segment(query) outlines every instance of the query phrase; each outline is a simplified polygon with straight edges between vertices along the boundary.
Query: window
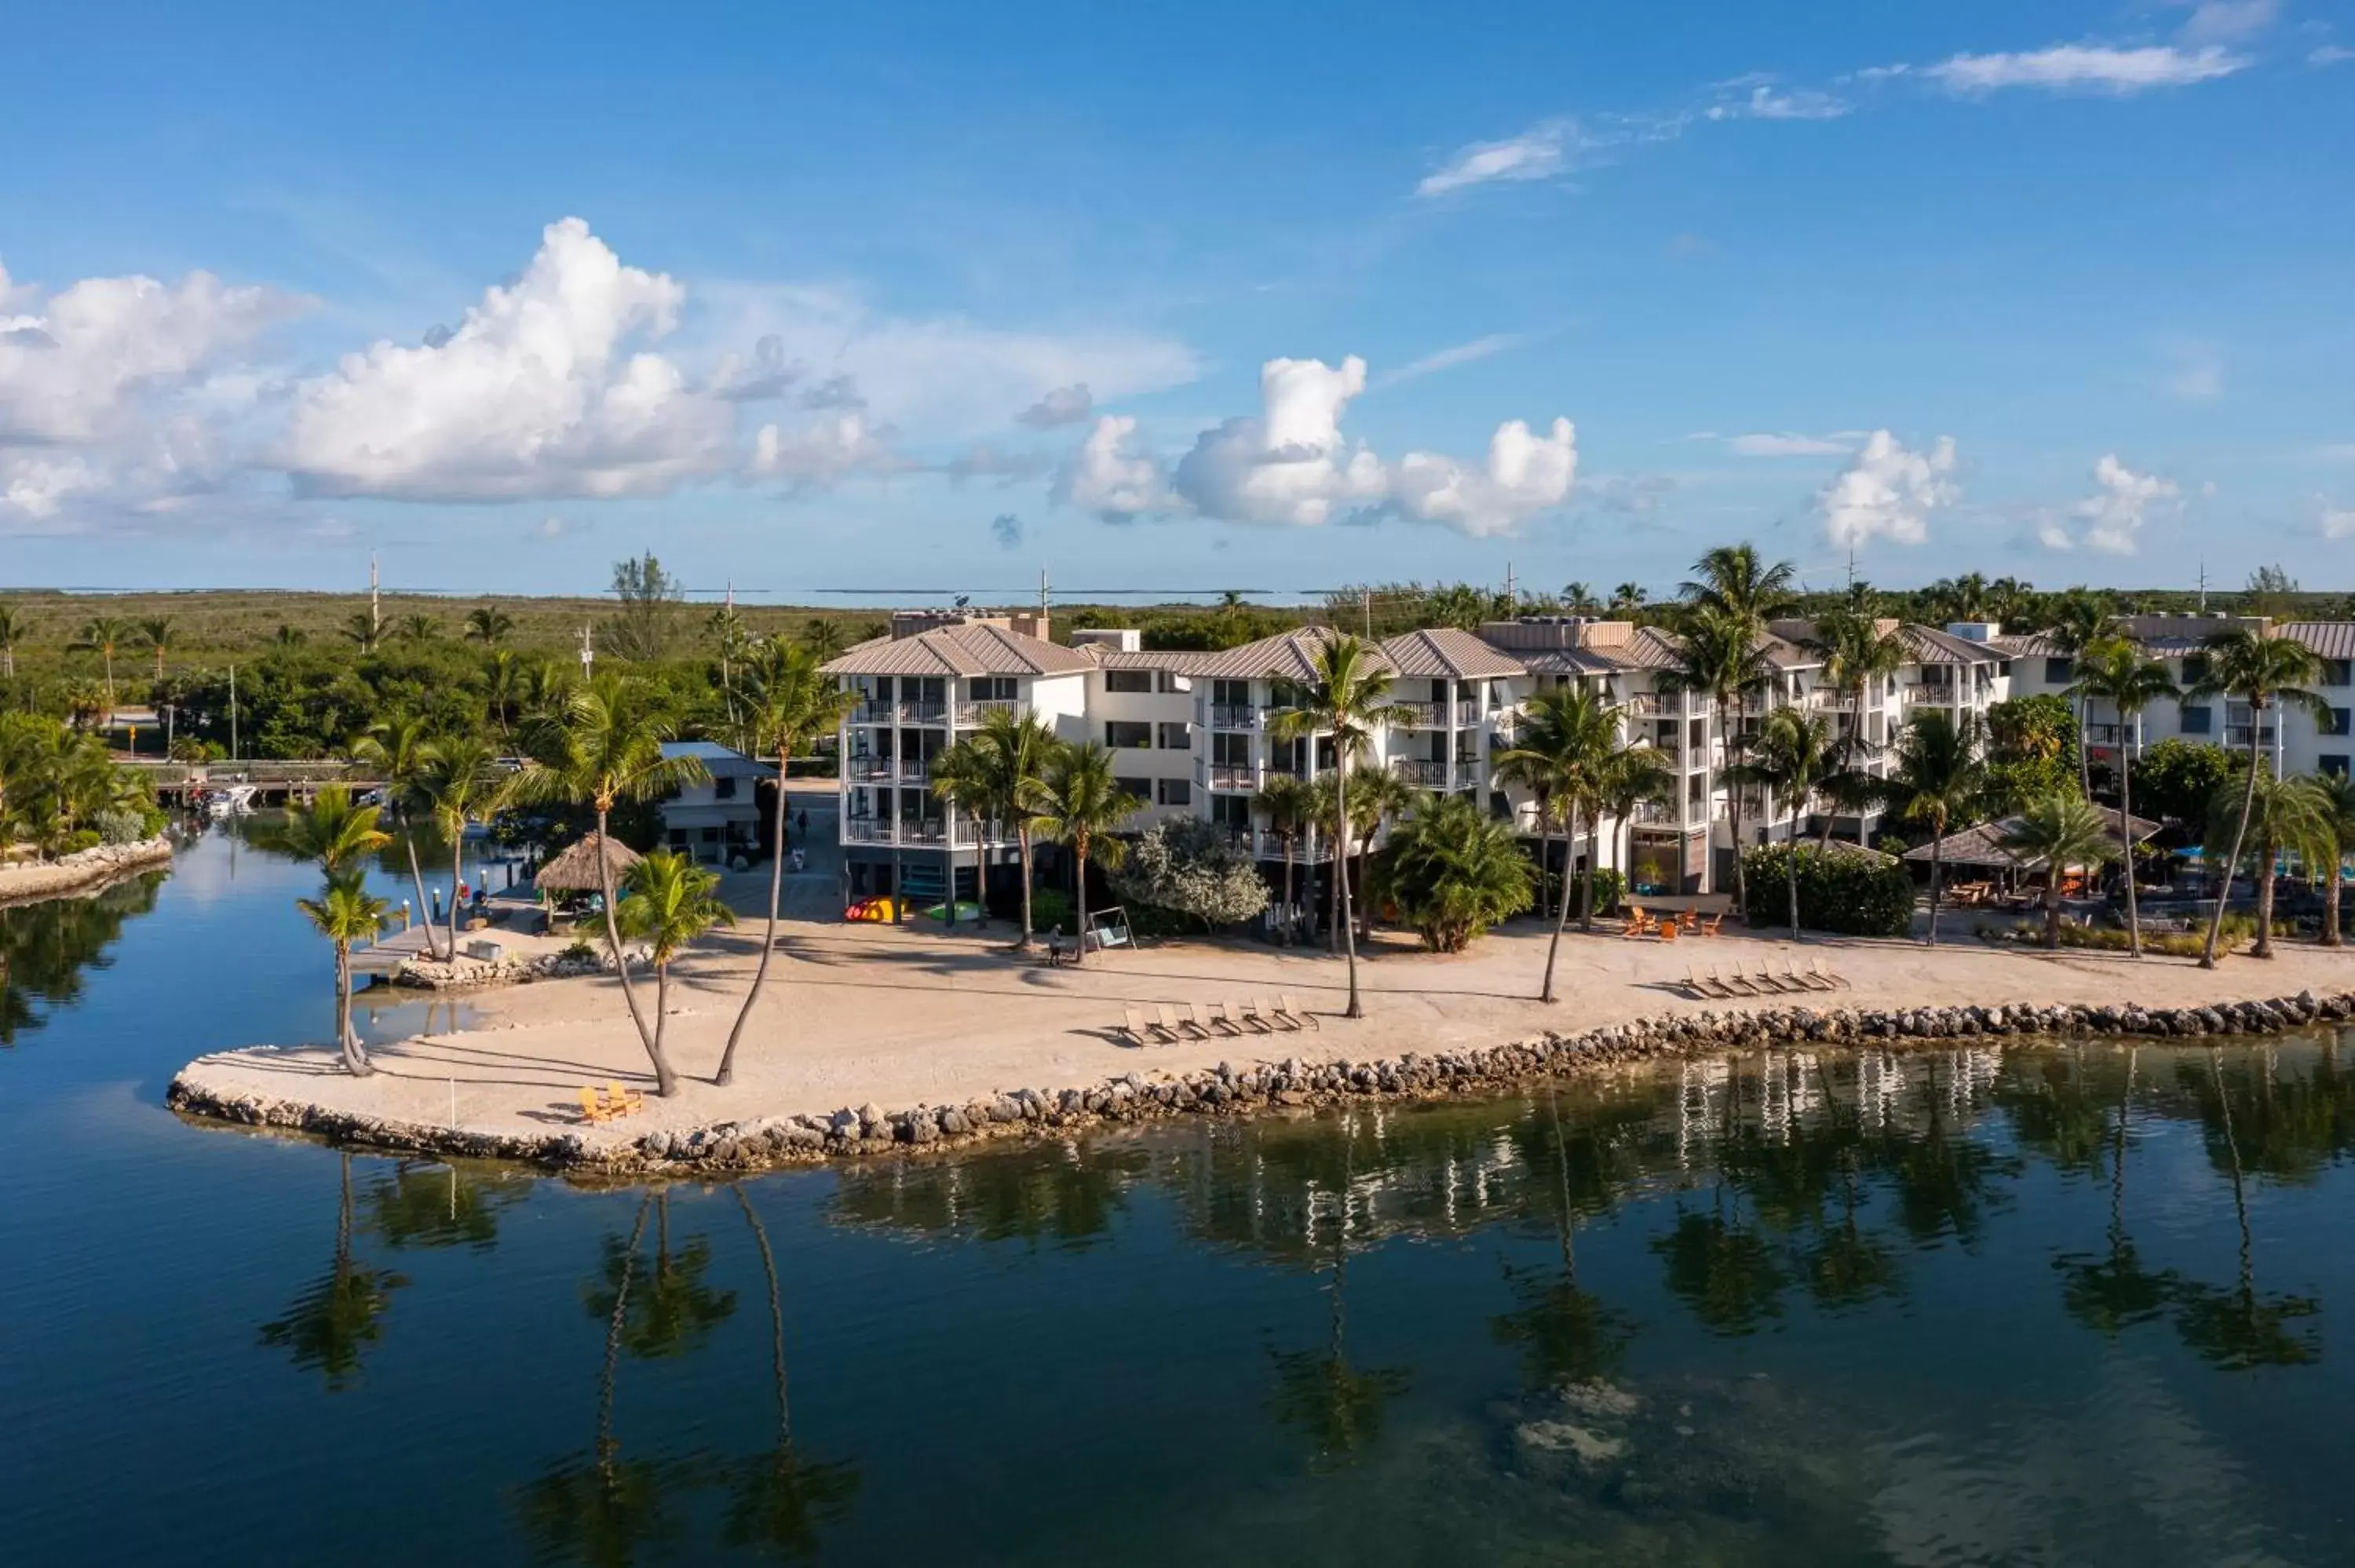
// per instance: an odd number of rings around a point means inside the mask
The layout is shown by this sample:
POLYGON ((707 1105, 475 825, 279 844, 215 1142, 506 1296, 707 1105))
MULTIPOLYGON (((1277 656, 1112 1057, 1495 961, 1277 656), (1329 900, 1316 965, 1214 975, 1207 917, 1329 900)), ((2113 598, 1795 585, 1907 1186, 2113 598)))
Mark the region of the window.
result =
POLYGON ((1216 706, 1239 708, 1250 706, 1251 702, 1250 682, 1231 680, 1217 680, 1212 683, 1211 702, 1216 706))
POLYGON ((736 798, 738 780, 734 776, 717 776, 712 779, 714 798, 719 800, 730 800, 736 798))
POLYGON ((2047 657, 2044 662, 2044 683, 2051 685, 2067 685, 2073 682, 2073 659, 2066 656, 2047 657))
POLYGON ((2327 777, 2342 778, 2350 773, 2350 757, 2345 754, 2324 754, 2318 758, 2319 772, 2327 777))
POLYGON ((1188 749, 1190 746, 1190 727, 1185 723, 1161 722, 1157 726, 1158 747, 1163 749, 1188 749))
POLYGON ((1150 803, 1153 798, 1152 781, 1145 779, 1115 777, 1115 788, 1140 804, 1150 803))
POLYGON ((2182 683, 2186 687, 2197 684, 2207 677, 2210 666, 2210 657, 2204 653, 2191 653, 2185 656, 2182 661, 2183 678, 2182 683))
POLYGON ((2321 683, 2332 686, 2345 686, 2355 683, 2355 661, 2345 659, 2326 659, 2321 662, 2321 683))
POLYGON ((1153 725, 1147 722, 1131 721, 1107 721, 1105 727, 1105 745, 1113 749, 1150 748, 1153 744, 1153 725))
POLYGON ((1252 825, 1252 805, 1248 796, 1230 795, 1212 795, 1210 821, 1227 828, 1248 830, 1252 825))
POLYGON ((2180 710, 2180 729, 2186 735, 2205 735, 2212 733, 2213 710, 2211 706, 2185 705, 2180 710))
POLYGON ((1159 805, 1169 807, 1183 807, 1190 804, 1190 781, 1184 779, 1165 779, 1157 781, 1156 800, 1159 805))
POLYGON ((2350 709, 2341 707, 2329 709, 2327 715, 2318 726, 2318 734, 2342 736, 2355 733, 2355 729, 2350 729, 2350 709))
POLYGON ((1017 677, 1009 676, 986 676, 974 678, 968 681, 967 699, 972 702, 1015 701, 1018 696, 1017 677))
POLYGON ((1154 672, 1147 670, 1131 670, 1114 669, 1105 671, 1105 688, 1108 693, 1140 694, 1151 694, 1155 688, 1154 672))
POLYGON ((1220 767, 1250 768, 1252 765, 1251 738, 1248 735, 1221 733, 1212 736, 1212 763, 1220 767))
POLYGON ((1156 689, 1162 694, 1181 694, 1190 689, 1186 678, 1171 671, 1164 670, 1156 673, 1156 689))

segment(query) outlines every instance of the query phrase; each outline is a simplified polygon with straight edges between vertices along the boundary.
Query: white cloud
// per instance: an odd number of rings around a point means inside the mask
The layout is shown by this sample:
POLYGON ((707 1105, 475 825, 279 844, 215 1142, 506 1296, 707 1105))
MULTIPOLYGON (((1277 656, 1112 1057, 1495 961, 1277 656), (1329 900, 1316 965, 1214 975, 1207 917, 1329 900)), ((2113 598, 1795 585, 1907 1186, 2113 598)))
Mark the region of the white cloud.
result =
POLYGON ((1049 429, 1083 422, 1093 411, 1092 395, 1087 384, 1081 382, 1049 389, 1034 403, 1016 416, 1018 422, 1038 429, 1049 429))
POLYGON ((1702 112, 1707 119, 1720 122, 1742 119, 1779 121, 1821 121, 1842 117, 1852 111, 1853 105, 1830 94, 1808 90, 1777 90, 1774 77, 1763 74, 1742 77, 1719 85, 1721 93, 1727 94, 1702 112), (1739 90, 1747 87, 1746 96, 1739 90))
POLYGON ((1415 188, 1417 196, 1433 197, 1488 182, 1541 180, 1562 171, 1575 128, 1568 120, 1551 120, 1534 126, 1518 135, 1498 141, 1471 143, 1459 150, 1444 167, 1424 177, 1415 188))
POLYGON ((2051 549, 2069 550, 2080 544, 2103 552, 2125 555, 2137 552, 2139 534, 2153 509, 2171 507, 2181 502, 2180 486, 2168 479, 2130 471, 2112 453, 2099 458, 2093 472, 2098 490, 2094 495, 2072 505, 2063 515, 2046 515, 2038 523, 2038 540, 2051 549))
POLYGON ((589 530, 589 524, 553 514, 543 516, 527 534, 526 537, 533 542, 553 543, 577 536, 589 530))
POLYGON ((1005 450, 986 443, 975 443, 941 465, 941 471, 955 482, 984 479, 996 480, 1003 486, 1039 476, 1051 465, 1047 458, 1036 452, 1005 450))
POLYGON ((1175 489, 1203 514, 1233 521, 1316 527, 1332 520, 1334 509, 1377 503, 1386 494, 1389 478, 1379 459, 1362 447, 1347 447, 1337 427, 1346 406, 1366 385, 1366 363, 1352 355, 1337 369, 1318 360, 1273 359, 1262 368, 1263 415, 1232 418, 1201 435, 1176 470, 1175 489))
POLYGON ((2279 11, 2278 0, 2198 0, 2181 32, 2184 38, 2197 44, 2238 41, 2263 31, 2274 23, 2279 11))
POLYGON ((1369 390, 1380 390, 1432 374, 1477 361, 1519 345, 1528 339, 1522 334, 1495 334, 1438 350, 1408 363, 1398 369, 1372 378, 1369 383, 1369 390))
POLYGON ((2306 57, 2307 64, 2317 67, 2325 67, 2355 60, 2355 49, 2332 43, 2316 47, 2306 57))
POLYGON ((728 403, 691 389, 677 365, 655 353, 629 351, 627 344, 663 337, 675 326, 686 290, 668 276, 628 267, 577 217, 549 226, 538 253, 513 286, 492 288, 439 346, 403 347, 386 341, 344 358, 336 373, 302 384, 285 433, 280 461, 304 487, 317 493, 448 501, 659 493, 730 465, 733 418, 728 403))
POLYGON ((1492 436, 1485 470, 1468 468, 1453 459, 1427 452, 1411 452, 1400 461, 1394 488, 1395 505, 1408 517, 1448 524, 1476 537, 1509 533, 1531 516, 1564 503, 1572 491, 1577 462, 1574 430, 1569 419, 1557 418, 1544 436, 1535 435, 1524 420, 1507 420, 1492 436))
POLYGON ((2339 508, 2326 503, 2319 516, 2320 531, 2325 538, 2336 541, 2355 536, 2355 508, 2339 508))
POLYGON ((1107 521, 1124 521, 1172 509, 1176 503, 1160 461, 1141 449, 1136 438, 1137 421, 1131 416, 1103 416, 1059 476, 1054 489, 1058 501, 1093 513, 1107 521))
POLYGON ((1818 494, 1817 504, 1829 540, 1840 546, 1861 546, 1876 536, 1908 545, 1925 542, 1930 514, 1958 501, 1961 488, 1955 480, 1956 449, 1952 437, 1940 436, 1926 453, 1909 450, 1885 429, 1871 432, 1849 466, 1818 494))
POLYGON ((752 457, 745 471, 751 478, 783 478, 796 490, 828 489, 851 477, 884 477, 919 465, 895 452, 886 438, 890 432, 876 429, 863 411, 853 410, 828 417, 797 430, 787 430, 773 423, 763 425, 756 434, 752 457))
POLYGON ((1823 436, 1785 432, 1740 434, 1727 439, 1728 449, 1737 456, 1773 458, 1780 457, 1842 455, 1855 450, 1862 433, 1844 432, 1823 436))
MULTIPOLYGON (((2215 45, 2189 48, 2170 45, 2122 48, 2091 44, 2066 44, 2027 52, 1958 55, 1920 71, 1955 93, 1976 96, 2010 88, 2032 88, 2056 91, 2079 90, 2126 96, 2151 89, 2189 85, 2230 75, 2247 67, 2252 61, 2215 45)), ((1881 75, 1898 74, 1902 68, 1881 68, 1881 75)))

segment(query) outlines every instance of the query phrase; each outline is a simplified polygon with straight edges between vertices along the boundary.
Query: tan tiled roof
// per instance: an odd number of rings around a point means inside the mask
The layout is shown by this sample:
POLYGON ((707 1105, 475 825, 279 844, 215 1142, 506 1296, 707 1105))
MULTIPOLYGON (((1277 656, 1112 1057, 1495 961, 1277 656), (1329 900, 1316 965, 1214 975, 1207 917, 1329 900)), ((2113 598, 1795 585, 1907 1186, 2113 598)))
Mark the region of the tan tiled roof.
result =
POLYGON ((1474 634, 1452 628, 1435 628, 1413 630, 1388 640, 1380 645, 1399 675, 1412 678, 1486 679, 1509 677, 1527 673, 1525 663, 1474 634))
MULTIPOLYGON (((1203 663, 1189 667, 1189 673, 1201 678, 1241 680, 1263 679, 1308 683, 1319 679, 1316 662, 1323 647, 1337 635, 1330 628, 1305 627, 1263 639, 1229 650, 1203 656, 1203 663)), ((1394 668, 1378 643, 1368 647, 1368 662, 1373 668, 1387 671, 1394 668)))
POLYGON ((992 624, 978 622, 936 628, 913 637, 875 639, 854 646, 823 666, 827 674, 858 676, 929 676, 1034 675, 1081 673, 1096 667, 1087 655, 992 624))
POLYGON ((1990 643, 1978 643, 1934 628, 1909 624, 1897 632, 1915 663, 1941 665, 1998 662, 2010 655, 1990 643))
POLYGON ((2318 657, 2328 659, 2355 659, 2355 621, 2285 622, 2278 628, 2279 634, 2301 642, 2318 657))
POLYGON ((1215 653, 1199 651, 1124 651, 1104 647, 1099 644, 1082 644, 1079 650, 1100 668, 1110 670, 1167 670, 1188 675, 1205 661, 1216 657, 1215 653))

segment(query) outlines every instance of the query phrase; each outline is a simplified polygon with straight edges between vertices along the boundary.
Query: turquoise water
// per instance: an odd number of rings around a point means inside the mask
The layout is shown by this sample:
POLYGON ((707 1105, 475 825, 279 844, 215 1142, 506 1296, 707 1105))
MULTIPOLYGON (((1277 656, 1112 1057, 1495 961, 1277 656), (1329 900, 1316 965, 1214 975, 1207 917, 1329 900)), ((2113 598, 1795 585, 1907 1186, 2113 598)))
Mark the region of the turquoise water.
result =
MULTIPOLYGON (((386 1160, 182 1123, 160 1107, 172 1069, 201 1050, 328 1032, 329 966, 290 905, 312 874, 216 834, 160 876, 90 901, 0 912, 0 1224, 2 1561, 35 1563, 624 1563, 918 1558, 950 1563, 2340 1563, 2355 1558, 2342 1471, 2355 1380, 2341 1324, 2355 1299, 2348 1220, 2355 1090, 2336 1037, 2200 1052, 2102 1045, 1882 1055, 1762 1055, 1485 1102, 1249 1124, 1203 1123, 953 1160, 602 1192, 511 1172, 386 1160)), ((371 1017, 379 1038, 425 1022, 411 1001, 371 1017)))

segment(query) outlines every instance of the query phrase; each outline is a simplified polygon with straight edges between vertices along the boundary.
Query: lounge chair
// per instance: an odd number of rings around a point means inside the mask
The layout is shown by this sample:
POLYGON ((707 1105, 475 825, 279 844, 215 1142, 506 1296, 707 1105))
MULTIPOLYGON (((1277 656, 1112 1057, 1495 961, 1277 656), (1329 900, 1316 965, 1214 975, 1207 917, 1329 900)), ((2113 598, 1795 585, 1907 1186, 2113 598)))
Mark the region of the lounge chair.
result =
POLYGON ((1701 923, 1700 931, 1703 936, 1712 938, 1719 936, 1725 916, 1723 912, 1710 916, 1701 923))
POLYGON ((1159 1027, 1174 1041, 1189 1037, 1205 1039, 1209 1038, 1209 1031, 1179 1019, 1172 1004, 1165 1002, 1156 1004, 1156 1014, 1159 1027))
POLYGON ((618 1082, 609 1082, 607 1086, 607 1104, 609 1114, 615 1116, 627 1115, 643 1109, 643 1096, 640 1091, 626 1087, 618 1082))
POLYGON ((1767 969, 1762 959, 1758 970, 1753 973, 1745 973, 1742 977, 1750 982, 1760 994, 1785 994, 1788 989, 1775 979, 1767 969))
POLYGON ((1199 1004, 1189 1001, 1186 1005, 1185 1022, 1199 1032, 1202 1038, 1209 1038, 1214 1033, 1234 1033, 1240 1032, 1224 1019, 1220 1012, 1216 1007, 1207 1018, 1199 1004))
POLYGON ((1141 1049, 1153 1043, 1151 1029, 1138 1008, 1132 1006, 1124 1008, 1124 1023, 1118 1028, 1129 1042, 1141 1049))
POLYGON ((1263 998, 1254 995, 1246 1003, 1244 1014, 1246 1021, 1257 1021, 1270 1029, 1280 1029, 1296 1033, 1303 1027, 1297 1021, 1268 1007, 1263 998))
POLYGON ((1797 971, 1792 961, 1786 959, 1786 968, 1785 979, 1808 990, 1821 991, 1838 989, 1822 976, 1809 972, 1797 971))
POLYGON ((1712 977, 1706 980, 1699 976, 1689 964, 1686 984, 1689 991, 1701 998, 1714 1000, 1729 999, 1735 994, 1721 982, 1712 977))
POLYGON ((614 1113, 607 1107, 602 1090, 593 1086, 583 1086, 579 1092, 580 1106, 585 1121, 594 1125, 610 1119, 614 1113))
POLYGON ((1850 982, 1844 978, 1825 969, 1819 956, 1812 959, 1809 973, 1823 980, 1830 981, 1833 988, 1842 990, 1850 989, 1850 982))
POLYGON ((1295 1027, 1303 1025, 1311 1029, 1321 1029, 1321 1023, 1313 1014, 1299 1005, 1290 993, 1280 993, 1279 999, 1280 1006, 1278 1016, 1295 1021, 1295 1027))
POLYGON ((1718 979, 1714 966, 1710 971, 1710 979, 1727 989, 1729 994, 1742 996, 1756 996, 1762 992, 1745 977, 1742 974, 1737 965, 1730 976, 1722 980, 1718 979))
POLYGON ((1214 1029, 1230 1035, 1240 1035, 1245 1033, 1245 1025, 1231 1013, 1228 1005, 1223 1000, 1210 1004, 1209 1022, 1214 1029))

